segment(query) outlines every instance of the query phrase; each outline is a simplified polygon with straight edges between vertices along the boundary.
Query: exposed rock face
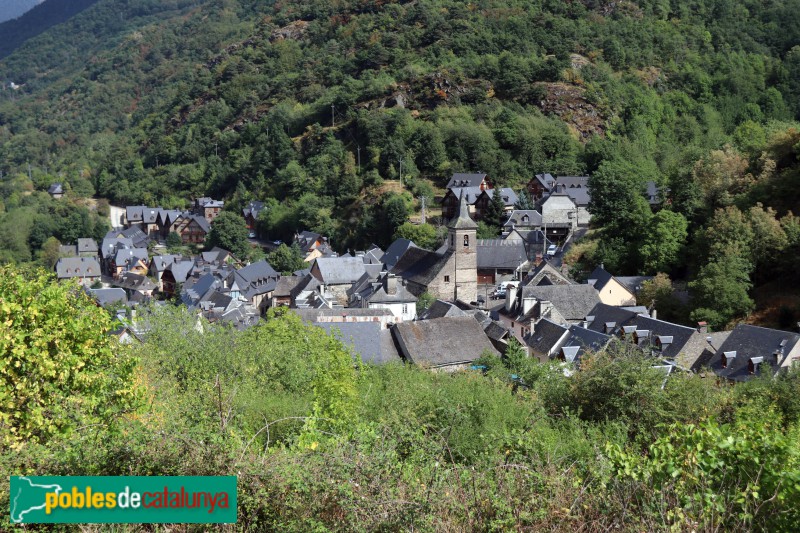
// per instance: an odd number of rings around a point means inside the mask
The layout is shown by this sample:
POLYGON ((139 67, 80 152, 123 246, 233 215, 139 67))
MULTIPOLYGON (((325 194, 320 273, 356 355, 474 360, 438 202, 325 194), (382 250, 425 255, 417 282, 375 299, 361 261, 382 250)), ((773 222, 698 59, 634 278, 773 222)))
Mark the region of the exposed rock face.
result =
POLYGON ((273 31, 270 37, 270 41, 273 41, 287 39, 298 40, 302 38, 308 29, 309 21, 297 20, 283 27, 273 31))
POLYGON ((586 140, 594 135, 604 135, 604 127, 605 119, 597 108, 585 98, 585 89, 581 87, 562 83, 540 83, 536 85, 543 89, 544 97, 538 104, 544 113, 557 116, 575 130, 582 140, 586 140))

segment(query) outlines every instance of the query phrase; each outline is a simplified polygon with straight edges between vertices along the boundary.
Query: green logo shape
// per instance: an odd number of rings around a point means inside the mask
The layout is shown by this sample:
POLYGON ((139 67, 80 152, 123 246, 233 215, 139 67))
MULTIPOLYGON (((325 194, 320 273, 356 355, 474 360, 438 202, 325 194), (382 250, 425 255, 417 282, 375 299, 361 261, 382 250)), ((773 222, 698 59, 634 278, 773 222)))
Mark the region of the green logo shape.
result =
POLYGON ((45 523, 235 523, 237 515, 237 478, 233 476, 186 476, 164 477, 126 476, 10 476, 10 522, 20 524, 45 523))

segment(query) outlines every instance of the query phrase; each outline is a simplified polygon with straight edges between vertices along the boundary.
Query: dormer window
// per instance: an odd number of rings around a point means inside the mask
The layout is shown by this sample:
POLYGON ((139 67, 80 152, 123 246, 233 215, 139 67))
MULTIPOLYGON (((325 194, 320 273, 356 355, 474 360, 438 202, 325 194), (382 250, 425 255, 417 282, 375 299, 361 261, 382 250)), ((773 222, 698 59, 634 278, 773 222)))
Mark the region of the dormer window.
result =
POLYGON ((616 325, 616 323, 612 321, 613 322, 606 322, 605 325, 605 332, 606 334, 610 334, 614 329, 616 325))
POLYGON ((650 334, 650 330, 636 330, 634 333, 634 341, 637 345, 641 346, 644 342, 648 338, 650 334))
POLYGON ((524 215, 522 218, 522 222, 529 222, 529 220, 530 220, 528 215, 524 215))
POLYGON ((663 351, 667 349, 671 345, 673 341, 673 336, 666 336, 660 335, 656 337, 656 345, 658 350, 663 351))
POLYGON ((722 353, 721 362, 722 368, 728 368, 734 361, 736 357, 737 353, 736 351, 728 351, 722 353))
POLYGON ((764 358, 761 356, 756 357, 750 357, 748 364, 748 370, 750 374, 754 374, 758 373, 759 367, 762 362, 764 358))
POLYGON ((634 334, 636 330, 636 326, 624 326, 620 332, 620 336, 623 340, 629 336, 634 334))

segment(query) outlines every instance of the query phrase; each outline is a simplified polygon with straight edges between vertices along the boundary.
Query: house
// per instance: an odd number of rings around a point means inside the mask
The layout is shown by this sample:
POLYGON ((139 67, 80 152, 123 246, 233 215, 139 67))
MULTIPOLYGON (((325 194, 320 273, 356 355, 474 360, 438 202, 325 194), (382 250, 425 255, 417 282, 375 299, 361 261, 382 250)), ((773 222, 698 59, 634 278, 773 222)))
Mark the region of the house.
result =
POLYGON ((323 322, 315 322, 313 325, 323 328, 328 334, 341 341, 350 351, 354 359, 360 359, 363 363, 382 364, 397 362, 402 362, 390 330, 381 327, 381 323, 371 322, 345 322, 341 323, 323 322))
POLYGON ((772 375, 800 363, 800 334, 743 324, 739 324, 733 329, 714 355, 702 365, 708 367, 720 378, 735 382, 746 381, 760 375, 772 375))
POLYGON ((323 284, 326 291, 330 292, 334 298, 342 305, 346 305, 348 301, 347 293, 347 289, 361 278, 365 272, 365 267, 364 262, 360 258, 345 256, 343 257, 320 257, 314 260, 311 269, 311 274, 323 284))
POLYGON ((571 325, 566 338, 555 354, 555 358, 571 363, 579 366, 581 358, 588 353, 595 353, 604 350, 612 340, 611 336, 586 329, 576 325, 571 325))
POLYGON ((264 202, 258 201, 251 201, 243 208, 242 212, 247 228, 251 231, 255 231, 257 227, 258 216, 265 206, 264 202))
POLYGON ((106 307, 120 305, 124 306, 128 304, 128 297, 124 289, 120 288, 109 288, 107 289, 87 289, 87 293, 94 298, 98 306, 102 307, 106 307))
POLYGON ((204 216, 196 214, 182 213, 173 223, 169 231, 177 233, 181 238, 183 244, 200 244, 204 243, 205 239, 211 228, 210 223, 204 216))
POLYGON ((292 290, 296 288, 298 284, 302 281, 303 277, 294 275, 292 276, 281 276, 277 283, 275 288, 272 293, 272 298, 270 303, 271 307, 291 306, 291 296, 292 290))
POLYGON ((470 214, 475 214, 475 203, 484 190, 477 186, 475 187, 454 187, 449 189, 442 199, 441 203, 442 207, 442 218, 448 220, 457 216, 459 212, 461 198, 463 195, 466 200, 470 214))
POLYGON ((263 313, 269 305, 273 292, 277 286, 280 276, 265 259, 232 272, 226 280, 226 285, 229 289, 231 297, 239 299, 246 302, 263 313))
POLYGON ((519 279, 521 271, 527 271, 528 255, 524 241, 493 239, 478 239, 476 244, 477 256, 477 275, 479 284, 495 284, 502 276, 503 280, 512 278, 519 279))
POLYGON ((493 188, 493 185, 485 173, 454 173, 446 186, 446 189, 469 187, 476 187, 481 191, 493 188))
POLYGON ((47 192, 51 197, 55 199, 59 199, 63 197, 65 193, 64 188, 62 183, 54 183, 49 187, 47 192))
POLYGON ((304 261, 310 263, 320 257, 326 257, 334 255, 328 243, 328 239, 317 233, 308 231, 304 231, 299 234, 295 234, 294 241, 299 247, 304 256, 304 261))
POLYGON ((224 206, 224 201, 216 200, 206 197, 203 197, 195 199, 193 207, 193 213, 204 218, 209 224, 217 217, 224 206))
POLYGON ((469 215, 465 194, 462 193, 458 217, 452 219, 448 225, 448 241, 436 252, 416 247, 409 247, 390 271, 406 280, 409 290, 417 296, 427 291, 437 298, 456 300, 460 299, 469 302, 477 300, 477 256, 476 237, 477 225, 469 215))
POLYGON ((197 278, 188 278, 184 283, 181 292, 181 300, 186 307, 196 308, 201 300, 210 292, 224 287, 223 280, 214 274, 210 273, 206 273, 197 278))
POLYGON ((394 241, 387 249, 385 253, 381 257, 380 261, 389 271, 395 266, 402 255, 410 248, 416 246, 411 240, 400 238, 394 241))
POLYGON ((578 207, 570 197, 564 192, 555 192, 550 195, 541 203, 540 208, 542 216, 542 224, 546 231, 547 238, 551 240, 565 240, 569 234, 577 229, 578 221, 578 207))
POLYGON ((172 230, 176 222, 181 217, 182 212, 178 210, 159 209, 156 219, 156 225, 158 233, 158 237, 161 239, 166 239, 172 230))
POLYGON ((503 202, 505 213, 511 213, 519 200, 517 195, 511 188, 503 188, 501 189, 486 189, 479 194, 474 203, 474 218, 479 221, 487 216, 489 207, 495 194, 500 194, 503 202))
POLYGON ((549 195, 555 184, 555 179, 550 173, 545 173, 543 174, 536 174, 528 183, 526 187, 528 193, 531 200, 535 202, 549 195))
POLYGON ((655 276, 615 276, 616 281, 623 285, 632 295, 637 295, 642 288, 644 283, 653 279, 655 276))
POLYGON ((636 304, 636 295, 630 291, 627 286, 618 281, 616 278, 604 269, 603 264, 594 269, 588 278, 587 283, 596 289, 600 297, 601 302, 613 306, 627 306, 636 304))
POLYGON ((195 261, 185 259, 175 261, 167 266, 160 275, 160 289, 167 297, 171 297, 180 292, 182 288, 182 284, 185 283, 195 265, 195 261))
POLYGON ((542 260, 534 269, 529 272, 523 281, 523 285, 537 286, 542 285, 569 285, 574 283, 553 266, 547 260, 542 260))
POLYGON ((157 282, 159 291, 163 291, 163 286, 162 277, 165 270, 174 263, 183 260, 181 255, 164 254, 164 255, 153 256, 150 260, 148 271, 148 275, 154 278, 157 282))
POLYGON ((147 235, 158 233, 160 228, 158 221, 159 214, 163 211, 160 207, 151 207, 140 205, 138 206, 127 206, 125 212, 125 219, 124 224, 127 228, 131 228, 135 227, 141 230, 147 235))
POLYGON ((354 287, 356 289, 348 292, 350 308, 389 309, 396 318, 400 321, 414 320, 416 316, 416 307, 417 297, 406 288, 405 280, 385 271, 380 273, 376 277, 367 271, 354 287))
MULTIPOLYGON (((641 312, 633 307, 623 307, 606 304, 601 302, 591 309, 582 322, 582 327, 605 334, 619 336, 625 326, 630 326, 641 312)), ((645 308, 643 313, 648 314, 645 308)))
POLYGON ((92 257, 96 258, 99 254, 99 248, 98 243, 94 239, 88 238, 79 238, 77 241, 77 252, 80 257, 92 257))
POLYGON ((656 209, 662 205, 664 201, 664 193, 669 191, 667 189, 663 189, 657 185, 654 181, 650 180, 646 182, 645 191, 645 196, 652 209, 656 209))
POLYGON ((419 317, 420 320, 428 320, 438 318, 458 316, 468 316, 468 313, 467 313, 454 303, 448 302, 437 298, 419 317))
POLYGON ((540 230, 542 227, 542 217, 541 213, 535 210, 515 210, 517 209, 511 211, 510 216, 503 226, 504 235, 514 230, 528 231, 535 230, 540 230))
POLYGON ((577 208, 577 224, 581 226, 585 226, 589 224, 591 217, 588 208, 591 198, 588 176, 560 176, 556 178, 554 190, 566 193, 573 201, 577 208))
POLYGON ((136 301, 142 301, 151 298, 153 293, 157 286, 154 282, 144 275, 128 272, 124 272, 113 283, 114 286, 124 289, 127 295, 129 300, 136 301))
POLYGON ((115 279, 125 272, 129 272, 141 275, 146 275, 149 269, 148 260, 148 253, 147 249, 141 248, 123 248, 118 250, 111 261, 110 270, 111 274, 115 279))
POLYGON ((97 259, 84 257, 59 258, 55 266, 56 275, 59 281, 70 280, 75 280, 85 287, 89 287, 94 283, 100 281, 101 275, 101 269, 100 264, 97 259))
POLYGON ((391 330, 402 357, 407 362, 433 369, 453 371, 467 368, 472 362, 486 353, 495 355, 499 355, 479 323, 472 316, 464 317, 447 317, 421 321, 405 322, 393 326, 391 330))
POLYGON ((627 342, 635 344, 647 354, 657 358, 667 360, 687 371, 697 366, 708 346, 706 335, 700 333, 697 329, 656 319, 645 314, 638 314, 623 327, 616 329, 616 336, 627 342))
POLYGON ((569 335, 569 327, 554 322, 546 318, 543 318, 535 323, 532 331, 525 338, 525 345, 528 350, 528 354, 541 362, 545 362, 555 357, 569 335))

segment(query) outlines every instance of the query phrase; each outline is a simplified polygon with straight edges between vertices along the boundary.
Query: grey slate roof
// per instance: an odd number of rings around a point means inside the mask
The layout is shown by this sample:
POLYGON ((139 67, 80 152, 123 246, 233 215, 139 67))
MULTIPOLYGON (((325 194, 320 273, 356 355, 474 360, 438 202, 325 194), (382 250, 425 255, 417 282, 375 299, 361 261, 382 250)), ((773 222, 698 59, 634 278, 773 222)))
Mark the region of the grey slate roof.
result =
POLYGON ((523 227, 540 227, 542 224, 542 214, 535 210, 513 210, 508 219, 503 226, 507 229, 518 226, 523 227))
POLYGON ((145 248, 150 239, 148 235, 142 231, 138 226, 132 226, 117 233, 117 235, 131 240, 134 247, 141 248, 145 248))
POLYGON ((494 348, 478 322, 471 316, 464 317, 447 317, 421 321, 398 323, 391 330, 400 348, 401 354, 411 362, 434 368, 469 363, 480 357, 485 350, 498 356, 498 351, 494 348))
POLYGON ((477 261, 477 269, 514 270, 528 260, 525 244, 523 241, 511 241, 500 239, 478 239, 476 243, 477 261))
POLYGON ((557 269, 551 265, 544 259, 540 264, 529 273, 523 281, 523 286, 552 285, 568 285, 573 283, 557 269))
POLYGON ((387 249, 380 260, 390 271, 395 265, 403 254, 410 248, 417 246, 410 240, 401 238, 395 240, 387 249))
POLYGON ((58 279, 64 279, 88 277, 99 277, 101 273, 100 265, 96 258, 89 257, 73 257, 69 258, 62 258, 58 260, 55 267, 58 279))
POLYGON ((148 251, 144 248, 125 248, 117 251, 114 257, 114 262, 118 267, 126 265, 129 266, 139 260, 143 260, 146 262, 148 258, 148 251))
POLYGON ((169 254, 160 255, 154 256, 150 259, 150 269, 154 272, 158 273, 162 273, 169 266, 176 262, 182 259, 182 255, 169 254))
POLYGON ((566 340, 560 348, 560 355, 567 361, 575 363, 579 363, 581 357, 588 352, 596 352, 602 350, 610 342, 612 337, 574 325, 569 327, 569 334, 566 340))
POLYGON ((281 276, 277 283, 273 293, 273 297, 290 297, 293 289, 302 281, 302 277, 298 276, 281 276))
POLYGON ((381 324, 376 322, 326 323, 316 322, 312 324, 322 328, 330 335, 340 340, 342 344, 349 348, 354 358, 359 357, 365 363, 383 364, 393 362, 401 362, 400 356, 395 345, 390 331, 381 327, 381 324))
POLYGON ((88 289, 88 293, 96 300, 99 305, 103 306, 117 303, 124 305, 128 303, 127 295, 123 289, 119 288, 111 288, 107 289, 88 289))
POLYGON ((142 291, 151 291, 156 288, 156 284, 151 280, 145 276, 128 272, 121 274, 118 279, 113 282, 113 285, 119 287, 131 290, 142 291))
POLYGON ((536 174, 535 178, 548 192, 554 186, 555 182, 555 178, 549 173, 542 174, 536 174))
POLYGON ((567 321, 581 321, 600 301, 597 291, 589 285, 544 285, 534 286, 528 285, 523 288, 523 297, 534 297, 538 300, 549 301, 567 321))
POLYGON ((264 208, 264 202, 258 201, 251 201, 243 208, 242 213, 245 218, 250 215, 257 220, 259 214, 264 208))
POLYGON ((634 294, 638 292, 641 288, 643 283, 653 279, 653 276, 616 276, 616 280, 627 288, 630 292, 634 294))
MULTIPOLYGON (((353 257, 320 257, 315 260, 316 268, 320 276, 320 281, 327 285, 338 285, 351 284, 357 281, 364 274, 365 270, 364 262, 361 258, 353 257)), ((312 273, 315 269, 313 265, 312 273)))
POLYGON ((314 249, 316 245, 315 242, 321 238, 320 234, 308 231, 304 231, 295 236, 295 242, 297 242, 300 247, 302 251, 307 253, 314 249))
POLYGON ((463 229, 461 230, 477 229, 478 227, 477 223, 471 218, 467 204, 468 202, 466 197, 466 193, 462 192, 460 196, 459 212, 457 216, 452 219, 448 225, 448 228, 453 229, 463 229))
POLYGON ((568 331, 567 327, 557 324, 545 318, 534 324, 533 331, 525 339, 526 344, 534 351, 543 354, 550 354, 552 350, 556 347, 564 336, 568 331))
POLYGON ((449 190, 449 193, 451 193, 460 200, 463 195, 467 205, 474 205, 477 200, 483 192, 480 187, 474 186, 476 187, 454 187, 449 190))
MULTIPOLYGON (((501 188, 500 192, 503 202, 505 206, 514 206, 519 200, 517 193, 510 188, 501 188)), ((498 189, 487 189, 483 191, 491 200, 498 189)))
POLYGON ((104 238, 102 243, 100 252, 102 257, 106 259, 114 256, 118 249, 127 248, 134 248, 133 243, 130 239, 122 237, 117 237, 113 232, 109 232, 104 238))
POLYGON ((52 195, 53 194, 62 194, 64 193, 63 186, 61 183, 54 183, 49 187, 47 192, 52 195))
POLYGON ((436 299, 427 310, 424 311, 420 316, 420 320, 426 320, 445 317, 462 316, 467 316, 467 313, 462 310, 454 304, 438 299, 436 299))
POLYGON ((390 272, 398 275, 408 280, 423 286, 427 286, 436 276, 444 266, 452 253, 448 251, 442 254, 415 247, 411 247, 402 255, 390 272))
POLYGON ((615 335, 625 326, 633 324, 639 313, 621 307, 613 306, 602 303, 598 303, 586 316, 588 323, 588 329, 602 333, 615 335), (610 326, 613 322, 614 326, 610 326))
POLYGON ((672 359, 676 358, 686 347, 687 343, 691 342, 697 330, 693 328, 652 318, 646 315, 637 315, 630 324, 636 326, 639 331, 645 330, 650 332, 650 336, 647 343, 643 343, 642 347, 657 348, 657 341, 659 337, 666 338, 671 337, 669 345, 660 351, 661 356, 665 358, 672 359))
POLYGON ((98 253, 98 246, 97 242, 93 239, 89 238, 78 238, 77 243, 78 253, 98 253))
POLYGON ((194 262, 190 260, 181 260, 168 265, 165 270, 170 270, 177 284, 185 282, 194 266, 194 262))
POLYGON ((485 173, 454 173, 451 178, 446 187, 448 189, 459 187, 479 187, 487 176, 485 173))
POLYGON ((752 358, 763 358, 758 365, 758 373, 762 374, 766 372, 775 373, 781 365, 785 364, 788 356, 800 340, 800 335, 795 333, 749 325, 740 324, 734 328, 708 363, 709 367, 719 376, 734 381, 746 381, 757 375, 750 373, 749 366, 752 358), (728 362, 725 369, 722 364, 722 357, 726 352, 732 356, 728 362))

